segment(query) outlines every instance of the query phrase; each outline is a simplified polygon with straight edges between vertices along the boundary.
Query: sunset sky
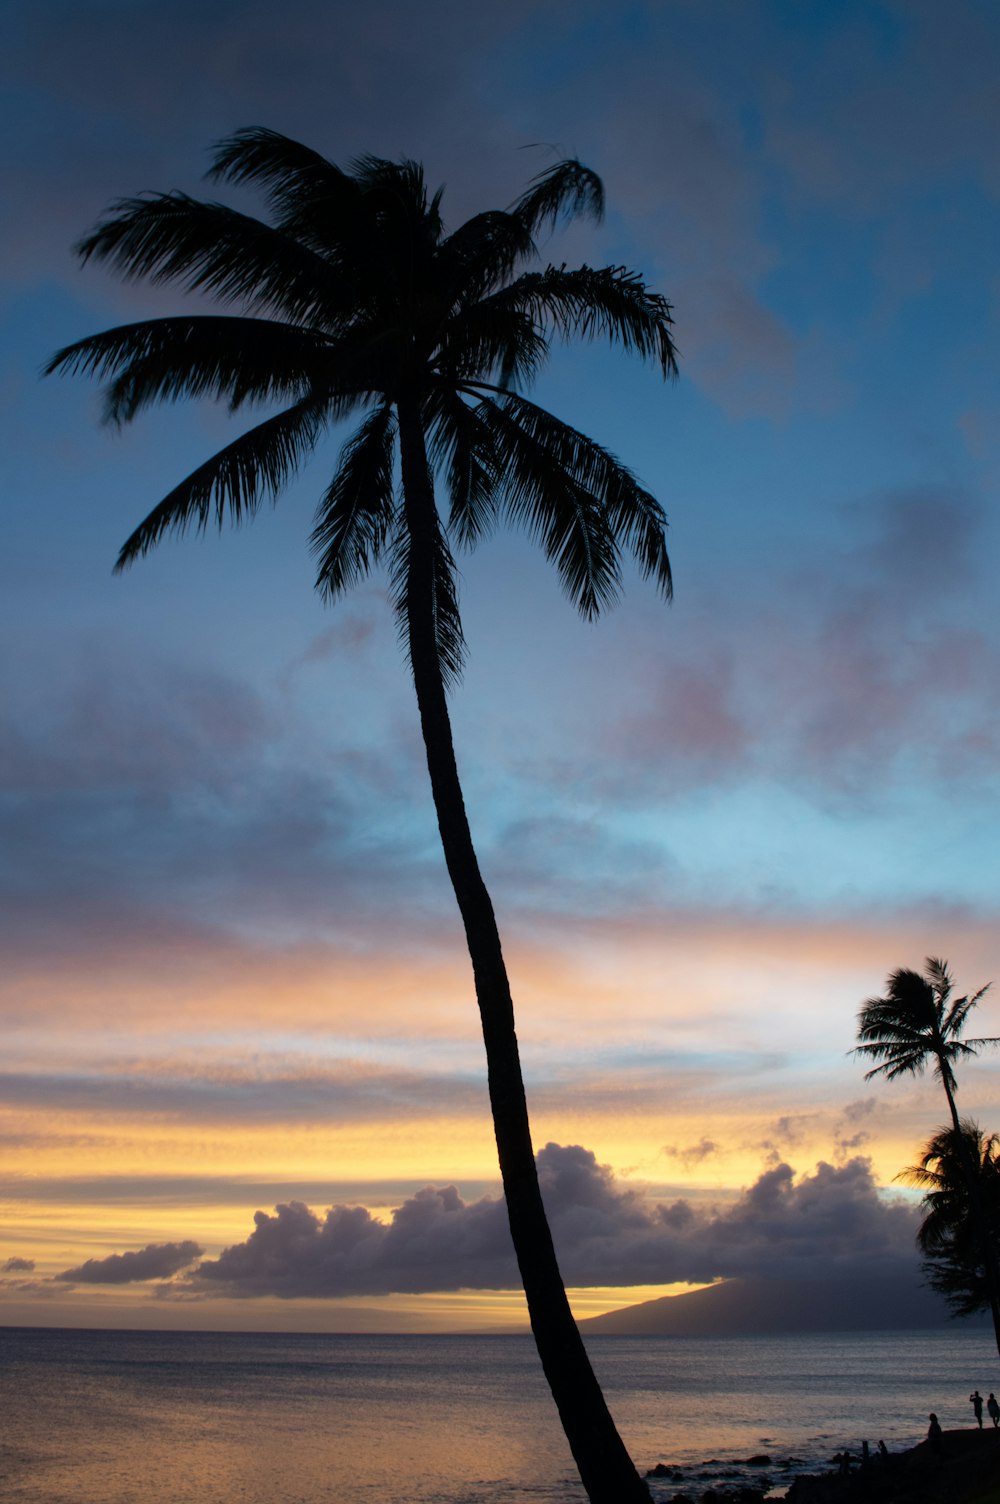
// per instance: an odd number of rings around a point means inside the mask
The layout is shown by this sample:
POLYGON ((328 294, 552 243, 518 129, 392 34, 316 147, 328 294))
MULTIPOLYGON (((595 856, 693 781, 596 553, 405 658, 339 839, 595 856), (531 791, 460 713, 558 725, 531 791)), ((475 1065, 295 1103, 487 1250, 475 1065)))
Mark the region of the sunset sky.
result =
MULTIPOLYGON (((962 992, 1000 977, 1000 613, 998 599, 1000 444, 1000 13, 992 0, 797 0, 528 0, 347 4, 318 0, 8 0, 0 62, 3 73, 0 649, 0 1323, 311 1329, 496 1325, 522 1319, 503 1218, 469 965, 437 841, 411 687, 380 577, 331 610, 316 596, 306 538, 339 443, 335 433, 279 503, 245 530, 169 541, 121 578, 110 575, 119 544, 153 505, 234 430, 213 406, 169 407, 112 432, 86 380, 38 380, 52 350, 104 327, 191 307, 179 290, 121 283, 71 250, 113 199, 151 188, 233 198, 202 179, 212 143, 247 124, 274 127, 343 164, 362 153, 421 159, 450 225, 507 202, 557 157, 575 153, 603 175, 609 211, 602 227, 578 223, 542 249, 554 262, 633 265, 674 304, 682 374, 675 384, 596 345, 557 350, 534 395, 624 458, 667 508, 677 598, 669 607, 635 577, 620 607, 593 626, 575 617, 546 562, 521 537, 498 537, 460 561, 469 668, 452 701, 460 768, 512 975, 535 1140, 564 1270, 581 1315, 719 1277, 912 1264, 912 1218, 891 1182, 945 1115, 936 1082, 868 1083, 850 1051, 857 1009, 895 967, 948 957, 962 992)), ((989 1056, 960 1074, 960 1106, 1000 1130, 1000 1075, 989 1056)), ((1000 1034, 1000 985, 979 1008, 973 1033, 1000 1034)))

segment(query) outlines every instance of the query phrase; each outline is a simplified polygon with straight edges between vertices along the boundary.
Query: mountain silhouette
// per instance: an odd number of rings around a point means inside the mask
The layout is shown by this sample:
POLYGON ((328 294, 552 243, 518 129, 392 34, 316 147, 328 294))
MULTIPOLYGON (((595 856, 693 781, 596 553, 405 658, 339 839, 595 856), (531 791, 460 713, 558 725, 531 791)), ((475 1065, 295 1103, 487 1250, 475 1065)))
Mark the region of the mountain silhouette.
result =
POLYGON ((917 1276, 875 1275, 801 1280, 733 1279, 690 1293, 659 1298, 586 1319, 579 1324, 590 1333, 616 1335, 759 1335, 819 1331, 941 1329, 951 1320, 943 1299, 920 1284, 917 1276))

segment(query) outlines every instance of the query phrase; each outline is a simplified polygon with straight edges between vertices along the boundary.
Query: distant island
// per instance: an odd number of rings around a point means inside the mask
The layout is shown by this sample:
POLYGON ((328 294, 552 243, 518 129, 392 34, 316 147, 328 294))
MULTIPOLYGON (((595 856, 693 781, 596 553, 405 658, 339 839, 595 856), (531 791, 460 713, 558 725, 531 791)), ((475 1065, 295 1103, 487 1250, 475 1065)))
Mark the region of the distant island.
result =
POLYGON ((804 1280, 732 1279, 691 1293, 662 1297, 580 1321, 581 1330, 589 1334, 626 1335, 758 1335, 830 1331, 939 1329, 950 1324, 949 1310, 941 1298, 919 1283, 919 1275, 911 1276, 877 1276, 804 1280))

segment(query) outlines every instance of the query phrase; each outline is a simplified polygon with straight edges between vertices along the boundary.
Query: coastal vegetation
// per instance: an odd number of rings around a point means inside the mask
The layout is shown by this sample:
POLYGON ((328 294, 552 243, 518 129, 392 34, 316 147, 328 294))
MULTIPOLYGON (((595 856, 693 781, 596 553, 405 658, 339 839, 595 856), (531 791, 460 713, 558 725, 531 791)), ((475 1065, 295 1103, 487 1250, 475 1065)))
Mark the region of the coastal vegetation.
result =
POLYGON ((1000 1141, 996 1134, 986 1135, 972 1119, 962 1119, 958 1137, 952 1128, 941 1128, 926 1144, 918 1162, 901 1173, 900 1178, 924 1191, 922 1202, 925 1214, 917 1235, 928 1285, 944 1297, 956 1316, 966 1316, 993 1309, 989 1265, 984 1251, 1000 1248, 1000 1141), (985 1237, 978 1236, 976 1221, 969 1213, 968 1176, 971 1167, 976 1189, 976 1201, 985 1220, 985 1237))
POLYGON ((945 1297, 956 1316, 989 1310, 997 1347, 1000 1355, 1000 1271, 997 1235, 1000 1230, 1000 1168, 996 1135, 984 1136, 975 1121, 960 1118, 956 1100, 958 1085, 954 1068, 956 1061, 975 1057, 981 1049, 1000 1045, 999 1037, 962 1038, 970 1015, 991 985, 952 1001, 953 982, 946 960, 928 957, 923 974, 902 967, 889 975, 885 996, 867 999, 858 1014, 858 1040, 854 1054, 877 1062, 865 1075, 866 1080, 882 1075, 890 1080, 922 1073, 930 1063, 943 1088, 951 1123, 937 1130, 925 1146, 918 1164, 903 1171, 901 1178, 924 1189, 924 1219, 917 1236, 928 1284, 945 1297))
POLYGON ((319 502, 311 538, 321 595, 331 602, 382 566, 414 685, 444 857, 465 928, 486 1049, 490 1099, 510 1226, 539 1354, 583 1483, 595 1504, 649 1499, 613 1423, 570 1311, 540 1195, 514 1023, 511 990, 491 898, 480 872, 456 761, 447 699, 465 661, 454 551, 475 546, 501 524, 513 525, 539 543, 574 607, 591 620, 618 596, 625 555, 669 598, 672 584, 662 507, 614 455, 525 396, 554 339, 602 337, 671 376, 676 370, 669 304, 626 267, 542 266, 535 236, 560 221, 603 212, 600 178, 575 158, 552 165, 507 209, 482 212, 449 233, 419 163, 363 157, 345 170, 276 131, 242 129, 215 149, 212 177, 264 192, 269 220, 173 191, 120 200, 78 246, 83 261, 102 261, 125 278, 175 284, 226 309, 135 322, 78 341, 54 354, 46 369, 103 378, 107 420, 124 424, 155 403, 208 396, 236 409, 279 406, 191 473, 154 507, 123 544, 116 567, 130 566, 170 534, 248 520, 291 481, 326 429, 352 417, 356 422, 319 502))

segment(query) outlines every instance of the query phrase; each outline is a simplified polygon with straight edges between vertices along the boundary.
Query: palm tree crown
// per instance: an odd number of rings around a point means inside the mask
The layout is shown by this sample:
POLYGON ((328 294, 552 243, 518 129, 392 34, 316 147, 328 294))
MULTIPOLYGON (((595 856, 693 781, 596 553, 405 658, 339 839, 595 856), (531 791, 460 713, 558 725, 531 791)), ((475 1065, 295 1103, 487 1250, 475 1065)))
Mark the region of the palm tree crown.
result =
POLYGON ((866 1000, 858 1014, 858 1044, 853 1053, 879 1062, 865 1074, 866 1081, 881 1074, 891 1081, 905 1074, 921 1074, 930 1061, 946 1092, 953 1117, 953 1128, 959 1128, 953 1096, 957 1089, 953 1065, 956 1060, 975 1056, 981 1048, 1000 1044, 1000 1038, 961 1039, 970 1014, 987 991, 990 983, 972 995, 950 1001, 953 984, 946 961, 927 957, 924 975, 905 968, 890 973, 885 996, 866 1000))
POLYGON ((916 1235, 929 1284, 945 1297, 956 1315, 969 1315, 992 1306, 993 1294, 987 1248, 995 1248, 1000 1234, 1000 1139, 994 1134, 986 1135, 972 1119, 963 1118, 958 1133, 951 1127, 940 1128, 925 1145, 918 1163, 905 1169, 898 1178, 923 1190, 924 1218, 916 1235), (977 1219, 977 1204, 980 1218, 985 1218, 987 1244, 983 1241, 977 1219), (976 1189, 976 1206, 970 1197, 970 1178, 976 1189))
POLYGON ((90 336, 55 353, 45 371, 82 372, 106 379, 105 416, 121 424, 155 402, 203 396, 225 399, 233 410, 260 403, 285 404, 202 465, 170 492, 124 542, 116 567, 126 567, 170 532, 248 518, 289 480, 328 425, 362 412, 320 502, 312 537, 322 592, 334 598, 384 561, 404 641, 410 540, 403 508, 395 496, 394 447, 408 407, 418 415, 430 468, 445 483, 448 517, 432 521, 436 646, 447 681, 460 674, 464 652, 451 547, 472 547, 502 521, 524 528, 540 542, 579 611, 591 618, 618 595, 623 548, 669 597, 671 585, 663 509, 612 454, 523 395, 544 361, 553 336, 604 336, 675 375, 670 306, 625 267, 533 268, 538 229, 579 213, 601 216, 604 190, 596 175, 576 160, 562 161, 540 175, 508 210, 484 212, 447 234, 441 216, 441 192, 429 195, 421 165, 363 156, 346 171, 276 132, 253 127, 219 143, 210 176, 264 188, 271 222, 176 192, 125 199, 79 243, 81 257, 106 261, 122 275, 204 292, 235 313, 153 319, 90 336))

